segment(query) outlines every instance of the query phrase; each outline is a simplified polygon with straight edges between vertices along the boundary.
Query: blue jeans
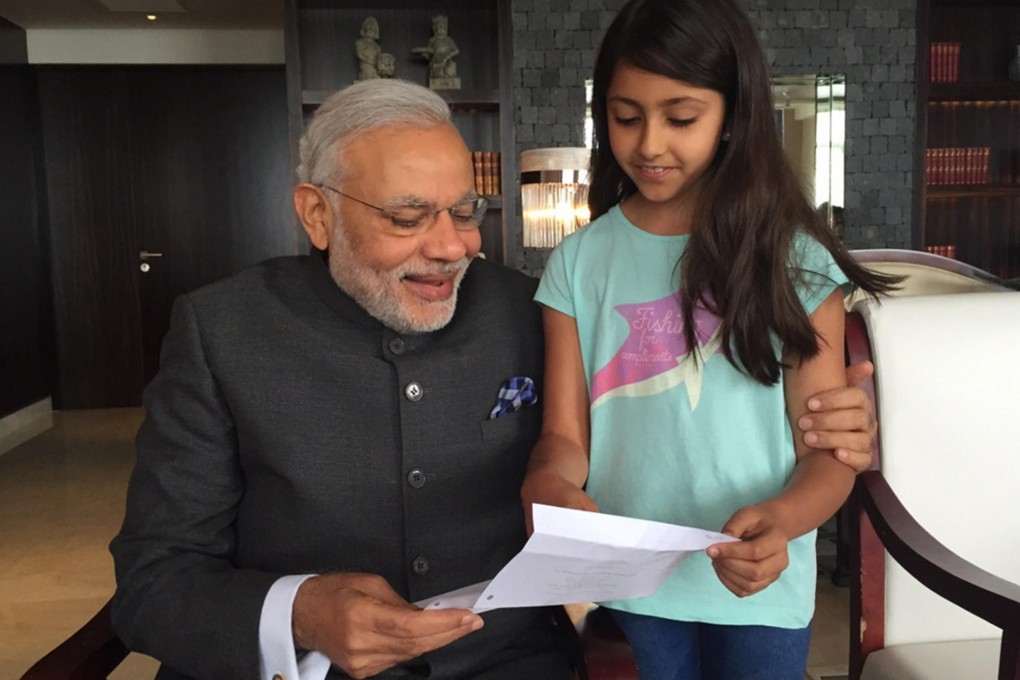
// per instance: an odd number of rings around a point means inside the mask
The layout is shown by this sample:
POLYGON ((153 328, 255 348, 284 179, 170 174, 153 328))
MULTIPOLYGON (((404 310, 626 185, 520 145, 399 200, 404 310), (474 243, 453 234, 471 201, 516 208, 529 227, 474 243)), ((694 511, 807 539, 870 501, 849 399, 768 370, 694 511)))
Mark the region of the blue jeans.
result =
POLYGON ((810 635, 810 625, 802 629, 792 629, 755 625, 723 625, 678 621, 611 610, 612 615, 627 637, 635 654, 641 680, 804 680, 810 635))

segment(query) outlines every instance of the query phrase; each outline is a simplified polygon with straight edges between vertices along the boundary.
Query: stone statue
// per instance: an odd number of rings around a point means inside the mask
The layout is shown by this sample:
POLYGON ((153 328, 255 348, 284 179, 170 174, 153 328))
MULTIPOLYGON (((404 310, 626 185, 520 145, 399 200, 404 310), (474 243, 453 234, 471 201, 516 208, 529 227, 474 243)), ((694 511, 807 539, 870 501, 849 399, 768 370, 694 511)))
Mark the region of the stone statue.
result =
POLYGON ((438 15, 432 18, 433 35, 430 39, 427 46, 412 49, 412 54, 429 59, 429 87, 433 89, 460 89, 461 83, 457 75, 454 58, 459 54, 459 50, 452 38, 448 36, 448 18, 443 15, 438 15))
POLYGON ((359 61, 359 69, 357 81, 368 80, 380 77, 378 66, 381 49, 378 41, 380 36, 378 22, 374 17, 368 17, 363 21, 360 32, 361 37, 355 41, 355 52, 359 61))
POLYGON ((388 53, 380 53, 377 60, 377 69, 379 77, 384 78, 392 78, 395 74, 396 62, 395 55, 388 53))

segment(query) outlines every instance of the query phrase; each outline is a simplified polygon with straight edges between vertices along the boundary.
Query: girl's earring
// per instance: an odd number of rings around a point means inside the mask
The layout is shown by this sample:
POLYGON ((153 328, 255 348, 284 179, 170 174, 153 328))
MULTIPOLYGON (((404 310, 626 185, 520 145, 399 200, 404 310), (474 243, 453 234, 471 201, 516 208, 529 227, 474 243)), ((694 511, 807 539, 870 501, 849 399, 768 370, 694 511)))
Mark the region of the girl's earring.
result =
POLYGON ((731 132, 727 131, 723 133, 722 138, 723 141, 730 141, 731 137, 731 132))

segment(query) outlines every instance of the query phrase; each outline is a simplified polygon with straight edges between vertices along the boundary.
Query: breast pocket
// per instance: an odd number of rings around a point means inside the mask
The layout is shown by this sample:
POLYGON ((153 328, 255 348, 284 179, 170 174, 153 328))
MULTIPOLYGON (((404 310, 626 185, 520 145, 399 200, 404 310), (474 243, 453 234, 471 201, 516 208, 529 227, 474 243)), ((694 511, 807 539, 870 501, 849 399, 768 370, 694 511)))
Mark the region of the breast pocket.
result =
POLYGON ((529 453, 531 448, 537 440, 541 426, 541 408, 537 405, 528 405, 518 410, 493 419, 484 419, 481 424, 481 432, 483 443, 487 449, 516 445, 526 447, 529 453))
POLYGON ((536 405, 532 405, 494 419, 483 420, 480 425, 482 458, 478 462, 485 469, 478 471, 478 478, 491 476, 501 479, 503 484, 509 479, 516 495, 520 483, 523 479, 528 460, 539 435, 541 426, 541 409, 536 405))

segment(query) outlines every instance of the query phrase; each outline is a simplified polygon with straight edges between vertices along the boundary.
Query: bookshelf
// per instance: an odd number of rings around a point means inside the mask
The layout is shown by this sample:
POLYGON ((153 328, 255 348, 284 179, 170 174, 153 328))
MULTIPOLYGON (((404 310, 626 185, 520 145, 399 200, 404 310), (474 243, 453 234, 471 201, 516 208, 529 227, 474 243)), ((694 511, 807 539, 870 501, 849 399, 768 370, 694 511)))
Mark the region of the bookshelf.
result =
MULTIPOLYGON (((499 187, 514 187, 517 179, 511 87, 512 43, 512 20, 509 0, 286 0, 285 28, 289 119, 292 166, 297 164, 298 141, 308 119, 330 93, 355 81, 359 64, 353 48, 365 19, 373 16, 378 22, 382 51, 396 56, 396 77, 427 85, 429 78, 427 62, 412 55, 412 49, 427 44, 432 34, 432 16, 447 15, 450 33, 461 53, 455 58, 461 89, 437 90, 451 105, 453 121, 471 150, 499 153, 499 187)), ((503 201, 500 194, 488 196, 491 205, 482 226, 482 250, 489 259, 512 265, 516 257, 516 201, 503 201)))
POLYGON ((915 171, 917 190, 915 248, 943 253, 949 246, 959 260, 1006 278, 1020 278, 1020 82, 1010 81, 1009 70, 1020 43, 1020 4, 1013 0, 920 0, 918 12, 918 127, 915 171))

